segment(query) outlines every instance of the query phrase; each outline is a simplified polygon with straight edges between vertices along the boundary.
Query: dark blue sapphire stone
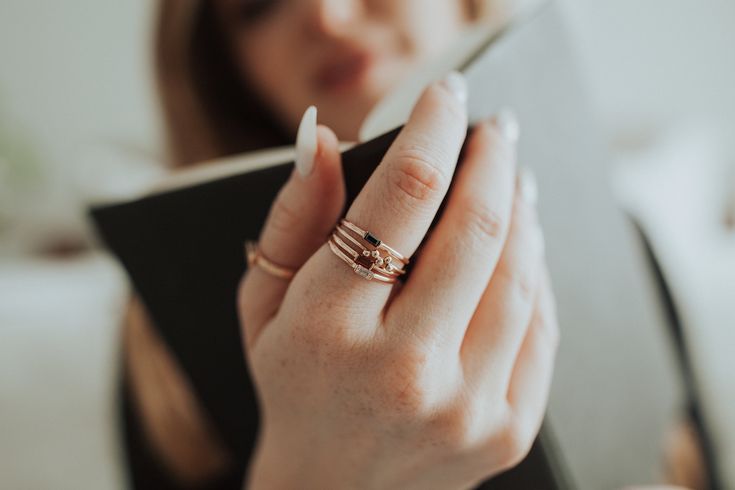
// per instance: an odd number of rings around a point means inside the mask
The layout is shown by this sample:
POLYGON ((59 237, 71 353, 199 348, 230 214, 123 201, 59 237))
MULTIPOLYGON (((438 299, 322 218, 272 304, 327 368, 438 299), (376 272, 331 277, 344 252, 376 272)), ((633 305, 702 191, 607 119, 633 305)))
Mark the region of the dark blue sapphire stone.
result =
POLYGON ((365 240, 376 248, 380 246, 381 242, 380 240, 369 232, 365 232, 367 233, 363 236, 365 240))

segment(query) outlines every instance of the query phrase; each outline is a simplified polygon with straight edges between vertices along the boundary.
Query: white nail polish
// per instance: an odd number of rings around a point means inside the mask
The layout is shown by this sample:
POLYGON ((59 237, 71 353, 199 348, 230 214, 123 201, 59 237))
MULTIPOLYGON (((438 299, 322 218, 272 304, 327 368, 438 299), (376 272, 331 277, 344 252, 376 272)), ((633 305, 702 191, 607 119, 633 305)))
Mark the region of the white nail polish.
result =
POLYGON ((534 172, 528 167, 523 166, 518 169, 519 175, 519 189, 521 197, 527 202, 533 205, 536 205, 538 200, 538 190, 537 181, 534 172))
POLYGON ((315 106, 310 106, 305 112, 300 123, 297 133, 296 144, 296 154, 295 165, 297 170, 302 177, 306 177, 311 174, 314 166, 314 162, 317 150, 317 110, 315 106))
POLYGON ((499 111, 495 118, 496 123, 503 137, 511 143, 515 143, 519 140, 520 134, 520 126, 515 112, 509 109, 504 109, 499 111))
POLYGON ((465 76, 460 72, 456 71, 452 71, 445 76, 441 83, 463 104, 467 103, 468 95, 468 89, 465 76))

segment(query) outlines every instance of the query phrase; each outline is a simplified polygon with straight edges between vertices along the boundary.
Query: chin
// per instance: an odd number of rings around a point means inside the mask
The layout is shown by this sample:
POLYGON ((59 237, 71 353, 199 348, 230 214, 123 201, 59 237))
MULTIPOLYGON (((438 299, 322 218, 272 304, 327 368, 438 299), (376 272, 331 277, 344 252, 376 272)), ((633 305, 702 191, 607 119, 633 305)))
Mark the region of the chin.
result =
POLYGON ((319 111, 319 123, 323 124, 331 128, 336 134, 340 141, 358 141, 359 132, 363 122, 372 109, 382 99, 382 94, 374 96, 355 96, 345 101, 338 101, 333 99, 326 103, 318 107, 319 111))
POLYGON ((362 124, 369 113, 390 91, 402 78, 403 73, 398 70, 390 70, 388 65, 380 70, 376 68, 365 74, 363 78, 351 86, 329 93, 321 92, 318 96, 319 122, 328 126, 335 132, 341 141, 357 141, 362 124))
POLYGON ((359 136, 359 132, 363 121, 367 115, 367 111, 363 114, 359 114, 359 118, 355 117, 341 118, 333 124, 329 124, 326 120, 322 122, 330 127, 335 133, 340 141, 347 142, 356 142, 359 136))

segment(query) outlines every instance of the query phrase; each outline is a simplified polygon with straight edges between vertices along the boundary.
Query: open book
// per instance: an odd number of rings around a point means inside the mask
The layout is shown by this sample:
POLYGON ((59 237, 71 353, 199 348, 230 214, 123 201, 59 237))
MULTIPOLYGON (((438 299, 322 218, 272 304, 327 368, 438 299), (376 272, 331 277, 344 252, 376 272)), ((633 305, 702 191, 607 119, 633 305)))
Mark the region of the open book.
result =
MULTIPOLYGON (((500 30, 473 31, 448 58, 438 62, 379 105, 363 126, 363 141, 342 153, 348 203, 353 200, 380 161, 426 81, 438 78, 451 68, 461 68, 468 78, 470 120, 482 119, 509 105, 518 113, 523 129, 519 150, 520 162, 534 169, 540 184, 539 214, 546 233, 548 261, 556 291, 562 338, 548 419, 558 444, 553 444, 546 429, 522 466, 487 483, 483 488, 616 488, 632 482, 647 482, 657 471, 663 432, 679 400, 679 388, 666 350, 665 329, 635 236, 617 209, 608 187, 605 151, 593 127, 558 4, 551 2, 500 30)), ((159 331, 175 353, 221 437, 242 463, 249 460, 259 425, 256 400, 243 356, 235 305, 236 287, 246 267, 243 242, 257 239, 274 197, 292 170, 293 149, 283 149, 229 159, 173 176, 150 194, 127 201, 95 207, 91 213, 101 238, 120 260, 159 331)))

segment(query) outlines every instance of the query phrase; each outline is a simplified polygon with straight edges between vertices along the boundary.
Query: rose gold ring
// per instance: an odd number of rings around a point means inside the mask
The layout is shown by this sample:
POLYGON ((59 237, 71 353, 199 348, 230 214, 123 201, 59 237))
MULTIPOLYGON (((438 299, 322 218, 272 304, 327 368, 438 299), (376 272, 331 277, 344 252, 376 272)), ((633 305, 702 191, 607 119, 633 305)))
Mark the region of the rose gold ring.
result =
POLYGON ((351 266, 351 267, 355 273, 367 280, 375 280, 390 284, 396 282, 397 276, 385 276, 367 268, 357 262, 346 253, 331 239, 329 239, 328 244, 332 252, 339 258, 351 266))
POLYGON ((258 266, 267 273, 280 279, 291 280, 298 271, 275 263, 262 254, 257 243, 252 241, 247 241, 245 244, 247 262, 249 267, 258 266))
POLYGON ((357 260, 357 256, 361 254, 366 257, 370 257, 375 263, 375 268, 382 273, 389 275, 400 275, 405 274, 404 265, 401 261, 395 260, 393 256, 385 254, 381 255, 379 250, 370 250, 362 245, 353 237, 338 225, 333 235, 333 239, 344 249, 348 249, 351 255, 357 260), (344 242, 343 239, 348 240, 349 244, 344 242))
POLYGON ((329 240, 329 247, 335 255, 350 266, 354 272, 367 280, 375 279, 387 283, 395 283, 398 277, 406 273, 405 267, 408 263, 408 259, 381 241, 373 234, 366 231, 346 220, 342 220, 335 228, 329 240))
POLYGON ((377 249, 381 249, 384 250, 395 258, 407 264, 408 263, 408 259, 391 247, 384 243, 372 233, 362 229, 353 223, 345 219, 342 219, 340 224, 359 235, 368 243, 377 249))

